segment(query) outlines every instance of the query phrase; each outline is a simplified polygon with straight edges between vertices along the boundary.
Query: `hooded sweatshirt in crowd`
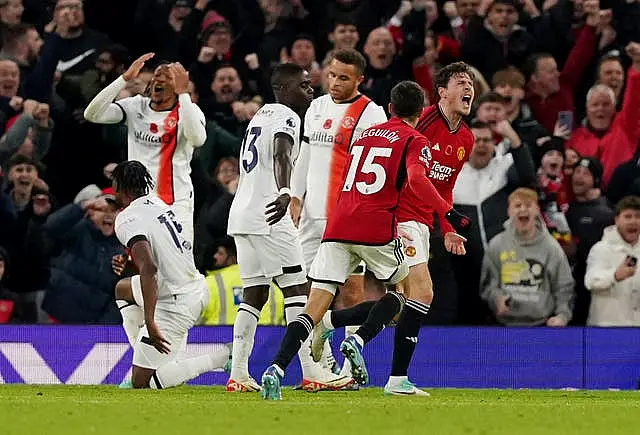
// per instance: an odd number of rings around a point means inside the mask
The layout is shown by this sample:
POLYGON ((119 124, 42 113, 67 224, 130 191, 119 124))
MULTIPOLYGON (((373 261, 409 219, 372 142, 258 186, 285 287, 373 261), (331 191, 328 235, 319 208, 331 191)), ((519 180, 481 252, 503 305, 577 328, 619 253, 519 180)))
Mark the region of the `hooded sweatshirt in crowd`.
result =
POLYGON ((622 281, 615 281, 615 271, 628 255, 640 259, 640 242, 633 246, 626 242, 621 236, 615 225, 606 228, 601 241, 594 245, 588 256, 585 280, 585 287, 592 292, 591 302, 587 324, 589 325, 606 327, 611 326, 640 326, 640 271, 637 269, 634 275, 622 281))
POLYGON ((481 296, 489 305, 492 311, 496 313, 496 296, 501 295, 509 297, 509 313, 496 319, 501 323, 507 325, 543 325, 549 317, 560 316, 567 322, 571 320, 574 282, 568 261, 561 247, 546 229, 542 220, 538 217, 536 236, 530 240, 521 240, 516 234, 514 226, 509 219, 505 224, 505 231, 494 237, 490 242, 483 261, 481 285, 481 296))

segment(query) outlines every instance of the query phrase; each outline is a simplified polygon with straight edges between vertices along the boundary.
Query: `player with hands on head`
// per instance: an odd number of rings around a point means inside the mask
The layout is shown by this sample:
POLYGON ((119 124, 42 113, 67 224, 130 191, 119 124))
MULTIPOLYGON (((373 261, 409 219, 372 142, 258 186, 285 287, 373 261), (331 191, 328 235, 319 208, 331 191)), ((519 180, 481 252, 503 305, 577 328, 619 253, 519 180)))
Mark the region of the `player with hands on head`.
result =
POLYGON ((138 95, 114 101, 122 89, 137 78, 146 64, 154 58, 154 53, 146 53, 135 60, 125 72, 96 96, 85 109, 84 116, 89 122, 108 124, 126 121, 128 129, 128 159, 140 161, 150 172, 154 181, 154 191, 167 205, 172 205, 180 220, 184 225, 185 236, 192 242, 193 231, 194 194, 190 174, 191 169, 190 164, 194 149, 203 145, 206 139, 205 118, 203 113, 191 100, 189 93, 189 74, 180 63, 162 63, 157 67, 144 95, 138 95))

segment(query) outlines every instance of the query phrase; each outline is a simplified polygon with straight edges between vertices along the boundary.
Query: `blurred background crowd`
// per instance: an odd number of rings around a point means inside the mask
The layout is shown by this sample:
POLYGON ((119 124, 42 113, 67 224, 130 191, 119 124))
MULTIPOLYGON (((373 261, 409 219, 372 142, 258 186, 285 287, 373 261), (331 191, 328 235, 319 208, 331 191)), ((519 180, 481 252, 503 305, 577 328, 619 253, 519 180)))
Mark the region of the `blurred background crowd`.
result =
MULTIPOLYGON (((109 195, 111 169, 126 157, 126 126, 90 124, 83 119, 83 110, 92 98, 126 69, 132 60, 144 52, 155 51, 155 60, 180 61, 190 72, 192 97, 207 117, 207 141, 194 155, 192 170, 196 199, 194 254, 198 268, 206 275, 212 297, 203 324, 232 324, 242 291, 233 242, 226 234, 228 213, 239 179, 238 154, 247 124, 262 105, 275 100, 268 85, 270 70, 280 62, 293 61, 308 70, 318 97, 326 92, 324 68, 333 48, 358 48, 369 61, 360 90, 386 109, 391 87, 401 79, 415 79, 435 102, 431 79, 441 66, 460 59, 475 67, 476 98, 470 123, 475 139, 474 149, 453 190, 455 206, 473 219, 466 256, 453 258, 444 249, 440 232, 433 231, 430 264, 435 293, 429 324, 481 324, 538 325, 555 316, 559 325, 640 325, 640 277, 633 259, 640 256, 640 19, 640 0, 226 0, 0 0, 0 176, 0 323, 121 323, 112 292, 119 277, 112 266, 113 258, 124 253, 113 233, 115 208, 109 195), (521 187, 519 198, 532 198, 538 206, 524 210, 509 206, 508 195, 521 187), (534 234, 524 234, 517 224, 528 215, 535 220, 534 234)), ((284 324, 281 294, 274 287, 260 324, 284 324)), ((120 99, 143 92, 152 74, 153 64, 121 92, 120 99)), ((380 295, 381 285, 368 278, 367 295, 372 299, 380 295)))

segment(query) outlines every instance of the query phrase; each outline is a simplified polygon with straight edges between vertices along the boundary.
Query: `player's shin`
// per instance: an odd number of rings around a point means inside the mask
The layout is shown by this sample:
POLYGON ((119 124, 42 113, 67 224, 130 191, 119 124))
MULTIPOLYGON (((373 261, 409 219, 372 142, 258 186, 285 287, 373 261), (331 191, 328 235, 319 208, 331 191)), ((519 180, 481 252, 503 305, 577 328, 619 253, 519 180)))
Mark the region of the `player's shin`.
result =
MULTIPOLYGON (((307 295, 297 295, 295 296, 289 296, 284 298, 285 315, 288 326, 295 321, 303 312, 307 302, 307 295)), ((301 345, 298 354, 303 371, 311 365, 313 364, 310 352, 310 342, 308 336, 301 345)))
POLYGON ((253 348, 255 334, 261 310, 244 302, 240 304, 234 324, 233 336, 232 365, 230 379, 241 382, 249 379, 248 364, 248 360, 253 348))
POLYGON ((330 304, 333 298, 333 294, 327 291, 315 288, 312 288, 306 305, 303 312, 289 323, 279 350, 273 361, 274 364, 284 371, 296 354, 300 351, 304 344, 306 355, 301 356, 301 361, 304 371, 307 355, 309 363, 313 363, 308 346, 308 339, 314 326, 323 316, 330 304))
POLYGON ((362 346, 372 340, 383 328, 387 324, 400 312, 405 301, 404 296, 394 291, 391 291, 387 293, 372 307, 366 320, 354 335, 357 342, 362 346))
POLYGON ((418 341, 418 336, 420 328, 426 319, 430 306, 414 300, 410 299, 406 302, 395 331, 393 357, 390 381, 401 381, 406 378, 411 359, 418 341))
POLYGON ((224 348, 213 354, 202 355, 195 357, 171 362, 157 369, 149 384, 151 389, 160 389, 178 386, 204 373, 222 368, 226 362, 228 357, 228 349, 224 348))
POLYGON ((138 337, 140 330, 144 324, 144 314, 142 308, 135 304, 135 303, 123 300, 116 300, 116 303, 120 311, 123 321, 123 327, 127 336, 129 343, 134 346, 138 337))

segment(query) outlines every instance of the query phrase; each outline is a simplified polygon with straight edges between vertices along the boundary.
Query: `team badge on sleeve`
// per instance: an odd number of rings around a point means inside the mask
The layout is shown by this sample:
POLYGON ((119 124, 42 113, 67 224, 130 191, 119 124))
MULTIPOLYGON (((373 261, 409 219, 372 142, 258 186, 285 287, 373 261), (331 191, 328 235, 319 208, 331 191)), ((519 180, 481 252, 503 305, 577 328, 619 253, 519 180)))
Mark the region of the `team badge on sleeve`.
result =
POLYGON ((419 160, 423 162, 428 169, 430 167, 430 163, 432 159, 431 150, 430 152, 429 146, 425 145, 422 149, 420 153, 419 160))

